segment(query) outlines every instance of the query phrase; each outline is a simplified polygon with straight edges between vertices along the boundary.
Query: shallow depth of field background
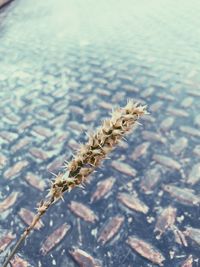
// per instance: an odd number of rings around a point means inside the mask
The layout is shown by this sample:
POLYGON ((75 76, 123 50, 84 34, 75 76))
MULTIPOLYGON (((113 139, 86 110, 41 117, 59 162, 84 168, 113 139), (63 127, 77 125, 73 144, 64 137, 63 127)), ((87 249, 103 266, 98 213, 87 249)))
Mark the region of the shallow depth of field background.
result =
MULTIPOLYGON (((176 242, 172 229, 167 229, 159 240, 154 232, 157 219, 162 209, 170 205, 178 209, 175 225, 182 233, 189 227, 197 228, 200 237, 199 204, 189 204, 165 190, 167 184, 173 184, 179 188, 188 189, 197 199, 200 193, 200 178, 197 173, 195 183, 187 182, 193 167, 199 163, 200 151, 199 139, 200 135, 200 18, 200 1, 180 1, 126 0, 122 1, 62 0, 35 1, 31 0, 17 0, 0 10, 0 160, 0 203, 13 192, 19 192, 16 201, 0 214, 0 237, 11 231, 19 237, 25 226, 19 215, 21 207, 34 211, 37 203, 44 197, 47 191, 40 191, 28 183, 26 177, 31 173, 45 181, 48 189, 51 176, 50 171, 57 173, 62 170, 63 160, 69 160, 78 144, 87 140, 86 132, 95 129, 110 113, 113 107, 126 105, 127 99, 132 98, 148 106, 151 115, 140 121, 143 124, 127 137, 127 141, 116 149, 91 178, 84 190, 77 189, 65 195, 65 202, 59 201, 43 218, 44 228, 31 234, 26 243, 19 251, 19 256, 34 266, 50 267, 56 265, 60 267, 69 266, 79 266, 73 259, 69 252, 75 247, 82 249, 101 262, 102 266, 138 267, 157 266, 133 251, 126 243, 128 237, 134 235, 151 244, 161 252, 165 258, 164 267, 180 266, 189 255, 193 256, 193 266, 198 266, 198 260, 200 241, 187 237, 188 247, 176 242), (64 223, 70 224, 71 228, 62 241, 44 257, 39 250, 47 237, 64 223), (102 228, 114 215, 124 216, 124 221, 115 237, 103 246, 97 240, 102 228), (144 214, 127 208, 119 201, 118 194, 122 192, 133 193, 150 208, 148 213, 144 214), (82 220, 68 208, 68 203, 73 200, 85 204, 97 215, 98 219, 94 224, 82 220), (112 188, 105 197, 93 203, 89 202, 98 182, 112 176, 116 179, 112 188), (161 174, 148 192, 141 187, 143 179, 151 179, 150 174, 155 168, 161 174), (116 170, 115 165, 118 161, 125 163, 138 172, 134 178, 123 171, 116 170), (181 167, 177 169, 165 162, 159 164, 157 154, 175 160, 181 167), (148 141, 148 149, 139 157, 134 159, 133 153, 135 148, 148 141), (185 145, 178 154, 175 149, 180 138, 185 141, 185 145), (27 163, 17 171, 11 168, 18 162, 27 163)), ((9 248, 0 254, 1 263, 9 248)))

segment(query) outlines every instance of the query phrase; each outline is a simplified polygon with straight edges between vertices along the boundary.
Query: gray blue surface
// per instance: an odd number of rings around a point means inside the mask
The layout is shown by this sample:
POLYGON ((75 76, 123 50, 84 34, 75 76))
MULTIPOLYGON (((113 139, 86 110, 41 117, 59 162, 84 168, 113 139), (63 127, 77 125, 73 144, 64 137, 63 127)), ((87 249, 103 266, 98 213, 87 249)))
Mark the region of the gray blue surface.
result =
MULTIPOLYGON (((0 215, 0 229, 2 234, 9 230, 19 236, 25 226, 18 214, 21 206, 33 211, 46 192, 41 192, 28 184, 25 179, 28 172, 34 173, 41 179, 47 180, 52 177, 47 168, 56 158, 69 160, 73 152, 74 142, 84 142, 87 138, 74 122, 78 122, 84 130, 95 129, 110 112, 110 108, 119 105, 123 106, 128 98, 132 98, 148 105, 151 114, 127 139, 127 146, 118 147, 104 163, 84 190, 76 189, 65 196, 65 202, 59 201, 43 219, 45 226, 39 231, 34 231, 20 251, 20 256, 28 261, 33 266, 51 267, 56 262, 57 266, 77 266, 68 252, 74 246, 81 248, 94 257, 102 261, 102 266, 135 266, 139 267, 156 266, 133 251, 125 242, 128 236, 135 235, 152 244, 162 252, 166 259, 164 267, 179 266, 192 253, 194 260, 193 266, 198 266, 199 245, 187 237, 188 247, 175 243, 173 231, 167 230, 159 241, 153 232, 159 208, 174 205, 177 209, 177 218, 176 225, 182 232, 188 226, 200 229, 199 214, 199 205, 185 205, 163 190, 163 185, 172 183, 179 187, 192 189, 196 195, 200 194, 200 183, 192 184, 185 182, 193 166, 199 162, 200 150, 199 146, 200 120, 199 116, 200 100, 200 18, 200 5, 198 1, 99 1, 45 1, 17 0, 0 11, 0 115, 0 156, 5 157, 5 162, 0 167, 1 176, 0 183, 0 202, 14 191, 21 192, 14 205, 0 215), (181 171, 161 166, 162 177, 149 195, 141 189, 141 181, 157 164, 153 159, 153 154, 161 154, 173 159, 181 164, 181 171), (116 214, 125 215, 125 220, 117 237, 103 246, 98 243, 96 236, 106 221, 116 214), (71 225, 70 231, 58 246, 47 255, 42 257, 40 250, 42 244, 48 235, 65 222, 71 225), (138 192, 138 197, 149 206, 148 215, 124 209, 117 199, 118 192, 138 192), (74 215, 66 205, 73 199, 89 206, 97 215, 99 219, 95 224, 88 223, 74 215), (116 181, 108 197, 91 204, 90 199, 96 188, 97 182, 114 175, 116 181), (112 162, 120 160, 138 170, 135 179, 112 168, 112 162), (29 165, 7 180, 5 172, 17 162, 27 160, 29 165), (150 142, 150 146, 142 157, 134 161, 131 157, 134 149, 145 141, 150 142), (174 154, 172 147, 181 136, 187 138, 187 145, 179 155, 174 154), (165 142, 156 141, 149 136, 145 137, 145 130, 158 134, 159 138, 164 138, 165 142), (29 142, 15 152, 12 147, 28 137, 29 142), (173 124, 163 130, 164 119, 172 117, 173 124), (36 156, 31 148, 41 149, 48 156, 36 156), (46 134, 36 134, 38 125, 46 130, 46 134), (191 134, 187 133, 181 126, 192 126, 191 134), (174 259, 170 259, 169 251, 175 251, 174 259), (59 136, 63 136, 60 141, 53 141, 59 136), (89 117, 94 111, 95 117, 89 117), (155 102, 160 107, 156 109, 155 102), (23 123, 29 124, 26 128, 23 123), (8 133, 13 133, 9 138, 8 133)), ((7 249, 0 256, 2 262, 7 249)), ((53 170, 56 174, 60 169, 53 170)))

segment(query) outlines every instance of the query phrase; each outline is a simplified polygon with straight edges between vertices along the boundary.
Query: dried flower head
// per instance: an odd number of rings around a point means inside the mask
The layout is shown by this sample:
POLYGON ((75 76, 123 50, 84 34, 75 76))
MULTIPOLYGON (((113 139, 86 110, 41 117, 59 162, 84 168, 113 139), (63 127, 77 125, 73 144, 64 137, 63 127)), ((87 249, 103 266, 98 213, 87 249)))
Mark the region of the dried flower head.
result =
POLYGON ((101 162, 107 155, 107 154, 113 150, 126 133, 130 131, 136 123, 139 117, 144 114, 147 114, 146 110, 146 106, 142 106, 137 103, 135 103, 130 99, 127 104, 124 108, 118 108, 113 110, 111 118, 104 121, 101 127, 99 127, 95 133, 89 135, 88 142, 80 147, 76 154, 66 167, 67 175, 66 177, 66 173, 58 175, 55 180, 50 191, 51 196, 56 200, 60 198, 64 192, 71 190, 75 186, 80 184, 84 182, 87 177, 92 173, 95 168, 99 166, 101 162))

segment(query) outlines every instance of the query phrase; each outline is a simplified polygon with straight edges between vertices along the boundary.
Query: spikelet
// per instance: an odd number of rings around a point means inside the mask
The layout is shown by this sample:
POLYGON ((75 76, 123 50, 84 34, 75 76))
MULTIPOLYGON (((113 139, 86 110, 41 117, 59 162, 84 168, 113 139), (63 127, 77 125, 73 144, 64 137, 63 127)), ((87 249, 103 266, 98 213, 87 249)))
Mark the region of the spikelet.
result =
POLYGON ((137 122, 140 116, 147 114, 146 107, 133 102, 132 100, 129 100, 124 108, 117 108, 112 111, 111 118, 104 121, 101 127, 99 127, 95 133, 91 133, 89 136, 88 142, 80 147, 73 159, 65 165, 65 172, 57 174, 53 181, 50 189, 48 194, 44 200, 40 202, 37 209, 37 213, 29 227, 26 228, 20 239, 15 246, 3 266, 6 267, 8 263, 13 256, 16 252, 19 246, 25 239, 29 234, 36 224, 52 204, 61 198, 66 191, 71 191, 74 187, 82 185, 90 174, 100 165, 102 161, 116 146, 126 133, 130 131, 137 122))
POLYGON ((124 108, 118 108, 113 110, 111 118, 104 121, 101 127, 97 131, 97 132, 89 135, 89 139, 86 144, 81 146, 77 153, 72 160, 68 165, 66 171, 68 171, 69 175, 67 179, 62 179, 62 175, 57 177, 52 185, 53 189, 51 191, 52 196, 57 200, 65 191, 69 190, 73 187, 82 183, 94 169, 100 165, 101 161, 105 158, 108 153, 112 151, 122 138, 133 126, 141 115, 146 114, 146 106, 142 106, 129 100, 124 108))

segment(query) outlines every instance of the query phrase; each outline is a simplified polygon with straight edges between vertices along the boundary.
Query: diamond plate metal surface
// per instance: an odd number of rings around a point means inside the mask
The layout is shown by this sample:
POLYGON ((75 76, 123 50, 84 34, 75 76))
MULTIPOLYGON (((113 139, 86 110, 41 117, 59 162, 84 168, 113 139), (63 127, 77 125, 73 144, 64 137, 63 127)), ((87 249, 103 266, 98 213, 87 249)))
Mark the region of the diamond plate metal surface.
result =
POLYGON ((200 105, 200 29, 200 6, 198 1, 114 1, 52 1, 16 0, 0 11, 0 170, 0 263, 32 217, 37 204, 45 195, 50 184, 51 172, 57 173, 61 171, 65 160, 69 160, 81 142, 85 142, 87 138, 85 132, 93 130, 108 116, 113 107, 125 104, 128 97, 147 105, 151 114, 141 120, 142 126, 138 126, 120 145, 94 174, 89 178, 84 190, 78 188, 65 195, 64 202, 60 201, 51 208, 19 251, 18 256, 12 261, 12 266, 41 266, 46 267, 57 266, 61 267, 68 266, 142 267, 153 266, 199 266, 200 236, 199 208, 200 204, 200 147, 199 143, 200 131, 199 113, 200 105))

